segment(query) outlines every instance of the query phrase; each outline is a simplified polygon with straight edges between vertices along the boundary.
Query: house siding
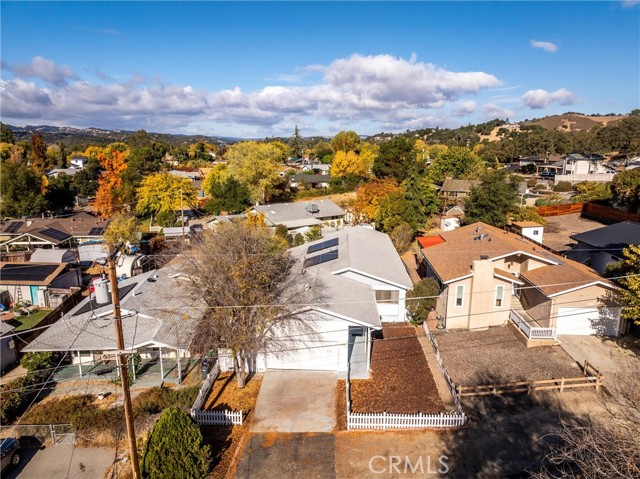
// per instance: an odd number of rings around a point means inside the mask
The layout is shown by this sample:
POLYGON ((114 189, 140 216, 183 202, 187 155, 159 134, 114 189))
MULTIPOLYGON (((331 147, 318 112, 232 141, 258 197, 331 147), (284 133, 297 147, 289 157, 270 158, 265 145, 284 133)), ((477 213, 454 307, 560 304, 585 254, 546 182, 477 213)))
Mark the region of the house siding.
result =
POLYGON ((353 271, 340 272, 340 276, 346 277, 355 281, 366 284, 371 285, 374 291, 398 291, 399 299, 397 304, 376 303, 382 322, 401 322, 405 321, 406 301, 406 290, 382 281, 365 276, 353 271))
POLYGON ((523 307, 528 315, 529 314, 542 327, 550 327, 552 313, 553 309, 553 301, 533 286, 529 282, 525 282, 525 289, 521 290, 520 297, 523 307))

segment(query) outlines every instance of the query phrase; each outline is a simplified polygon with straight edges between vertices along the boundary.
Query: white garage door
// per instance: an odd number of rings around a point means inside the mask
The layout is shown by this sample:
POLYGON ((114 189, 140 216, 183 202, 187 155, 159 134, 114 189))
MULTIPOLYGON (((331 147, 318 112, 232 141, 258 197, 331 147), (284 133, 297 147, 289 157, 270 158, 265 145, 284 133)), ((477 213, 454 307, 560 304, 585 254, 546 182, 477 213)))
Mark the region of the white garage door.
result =
POLYGON ((339 355, 339 344, 315 341, 302 342, 299 341, 286 344, 279 349, 287 351, 279 354, 274 353, 268 354, 266 368, 268 369, 285 369, 338 371, 339 355))
POLYGON ((557 335, 594 335, 598 333, 602 333, 602 322, 600 318, 600 311, 596 308, 559 308, 557 322, 557 335))

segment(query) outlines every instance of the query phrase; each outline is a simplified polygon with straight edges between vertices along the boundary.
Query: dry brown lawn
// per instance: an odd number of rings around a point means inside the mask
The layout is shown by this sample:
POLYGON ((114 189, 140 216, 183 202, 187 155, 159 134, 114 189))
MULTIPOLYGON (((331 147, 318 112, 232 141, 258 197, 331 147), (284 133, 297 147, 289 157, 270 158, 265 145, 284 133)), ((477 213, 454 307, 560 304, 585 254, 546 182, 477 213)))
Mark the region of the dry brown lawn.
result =
POLYGON ((254 408, 263 378, 263 374, 257 374, 248 381, 244 389, 239 389, 234 373, 221 373, 214 385, 205 404, 205 410, 230 409, 248 412, 242 426, 205 426, 201 427, 206 443, 211 445, 213 457, 213 467, 208 479, 224 479, 233 466, 237 453, 248 436, 254 408))

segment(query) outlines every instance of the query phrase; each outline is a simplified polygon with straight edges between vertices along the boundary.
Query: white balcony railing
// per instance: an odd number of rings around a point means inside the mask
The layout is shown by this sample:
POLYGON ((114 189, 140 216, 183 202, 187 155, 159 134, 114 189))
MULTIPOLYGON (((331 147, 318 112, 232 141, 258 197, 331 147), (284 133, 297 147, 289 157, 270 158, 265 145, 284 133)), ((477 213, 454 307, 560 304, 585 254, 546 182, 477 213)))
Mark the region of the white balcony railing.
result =
POLYGON ((510 314, 510 318, 526 336, 530 339, 556 339, 556 328, 549 328, 533 326, 529 324, 515 311, 511 309, 510 314))

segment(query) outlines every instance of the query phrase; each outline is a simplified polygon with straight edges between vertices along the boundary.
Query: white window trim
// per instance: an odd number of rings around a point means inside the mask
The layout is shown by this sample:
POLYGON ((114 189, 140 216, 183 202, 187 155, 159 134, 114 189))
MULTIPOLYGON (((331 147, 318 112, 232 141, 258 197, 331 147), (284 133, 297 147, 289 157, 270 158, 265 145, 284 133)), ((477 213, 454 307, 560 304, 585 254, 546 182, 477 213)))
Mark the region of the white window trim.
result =
POLYGON ((463 307, 464 305, 464 296, 465 286, 463 285, 457 285, 456 287, 454 299, 454 307, 463 307), (460 306, 457 304, 458 296, 458 288, 462 288, 462 292, 460 296, 461 302, 460 306))
POLYGON ((497 285, 496 288, 496 293, 494 299, 494 307, 497 308, 502 308, 504 305, 505 287, 502 285, 497 285), (500 297, 498 297, 498 291, 500 291, 501 289, 500 297), (498 299, 500 300, 500 305, 497 305, 498 299))

